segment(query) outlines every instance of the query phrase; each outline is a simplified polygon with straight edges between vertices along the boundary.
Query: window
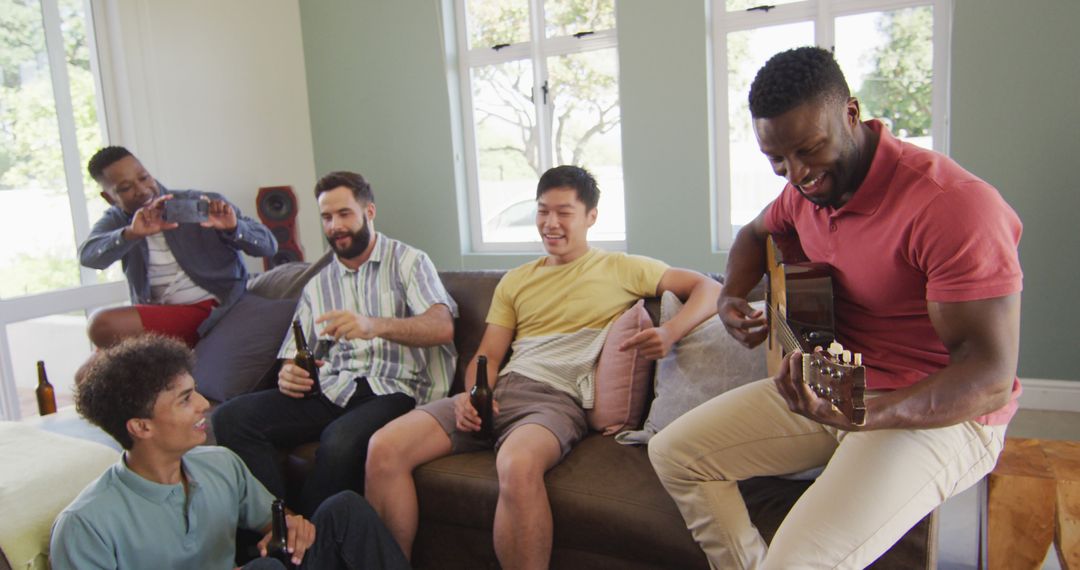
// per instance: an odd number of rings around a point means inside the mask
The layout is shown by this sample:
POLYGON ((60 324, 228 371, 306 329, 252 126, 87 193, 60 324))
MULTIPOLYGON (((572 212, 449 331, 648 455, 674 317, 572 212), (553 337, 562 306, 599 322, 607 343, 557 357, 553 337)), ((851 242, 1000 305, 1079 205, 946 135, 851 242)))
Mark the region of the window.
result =
POLYGON ((120 282, 119 264, 104 273, 80 267, 75 248, 88 234, 91 223, 108 207, 85 172, 86 159, 105 142, 93 26, 84 0, 0 0, 0 16, 4 20, 0 37, 0 242, 0 365, 0 417, 12 419, 36 409, 31 396, 36 380, 35 360, 44 360, 59 393, 63 394, 71 384, 71 373, 91 351, 84 330, 87 309, 126 300, 126 286, 120 282))
POLYGON ((471 234, 474 251, 510 251, 539 250, 539 237, 535 228, 535 190, 538 177, 552 165, 573 164, 585 167, 596 177, 601 190, 597 222, 590 231, 590 240, 620 247, 625 242, 617 42, 615 32, 614 0, 455 0, 465 143, 471 234))
POLYGON ((753 219, 783 189, 783 180, 775 175, 758 148, 751 121, 747 98, 755 73, 775 53, 796 47, 814 44, 832 49, 854 94, 861 102, 863 119, 880 118, 898 138, 946 153, 947 149, 947 110, 950 3, 946 0, 773 0, 768 7, 752 0, 713 0, 714 63, 716 78, 718 247, 728 250, 739 228, 753 219))

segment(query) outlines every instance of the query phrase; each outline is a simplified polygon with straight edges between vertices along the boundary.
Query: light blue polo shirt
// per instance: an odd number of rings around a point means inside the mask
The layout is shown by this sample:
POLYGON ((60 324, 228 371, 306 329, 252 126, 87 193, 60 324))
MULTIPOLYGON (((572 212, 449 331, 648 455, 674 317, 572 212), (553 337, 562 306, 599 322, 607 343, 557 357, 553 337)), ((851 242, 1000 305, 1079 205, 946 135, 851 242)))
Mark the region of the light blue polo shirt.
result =
POLYGON ((149 481, 128 468, 123 457, 83 491, 57 518, 52 528, 50 560, 53 570, 97 568, 122 569, 171 568, 234 569, 236 528, 259 530, 269 525, 273 497, 232 451, 222 447, 200 446, 188 452, 182 459, 182 466, 188 478, 190 493, 186 497, 183 484, 167 485, 149 481))

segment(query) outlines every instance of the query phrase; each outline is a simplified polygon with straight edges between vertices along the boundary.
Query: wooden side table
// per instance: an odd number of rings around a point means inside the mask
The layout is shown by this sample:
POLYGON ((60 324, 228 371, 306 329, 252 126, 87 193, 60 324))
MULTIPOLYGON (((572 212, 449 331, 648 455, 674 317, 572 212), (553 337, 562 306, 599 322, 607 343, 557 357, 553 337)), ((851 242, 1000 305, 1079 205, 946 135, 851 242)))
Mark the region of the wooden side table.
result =
POLYGON ((995 468, 988 478, 987 516, 988 520, 988 565, 991 570, 1004 569, 1012 570, 1041 568, 1050 544, 1054 543, 1062 569, 1080 570, 1080 442, 1006 438, 1006 444, 995 468))

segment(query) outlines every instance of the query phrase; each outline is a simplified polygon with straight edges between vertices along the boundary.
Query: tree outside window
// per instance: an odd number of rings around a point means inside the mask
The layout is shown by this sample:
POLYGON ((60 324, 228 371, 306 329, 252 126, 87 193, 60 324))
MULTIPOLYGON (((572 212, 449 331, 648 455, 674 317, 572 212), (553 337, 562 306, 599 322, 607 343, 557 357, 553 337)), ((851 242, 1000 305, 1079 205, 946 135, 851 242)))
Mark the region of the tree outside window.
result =
MULTIPOLYGON (((95 220, 107 206, 97 194, 96 186, 82 168, 82 179, 70 189, 64 168, 64 153, 77 153, 80 165, 102 144, 103 138, 97 114, 97 98, 84 3, 78 0, 51 0, 60 17, 60 33, 68 85, 58 94, 51 74, 42 5, 38 0, 0 0, 0 220, 0 239, 5 245, 0 254, 0 271, 6 276, 0 283, 0 298, 10 298, 80 285, 80 273, 75 254, 76 241, 72 215, 85 215, 95 220), (72 107, 77 148, 62 148, 56 96, 69 98, 72 107), (88 212, 71 212, 68 196, 69 190, 85 194, 88 212)), ((108 276, 115 279, 115 270, 108 276)))
POLYGON ((469 190, 474 196, 473 226, 476 245, 540 241, 534 226, 534 195, 537 178, 552 165, 573 164, 587 168, 596 176, 602 190, 598 222, 590 234, 596 241, 624 241, 625 235, 621 155, 620 109, 618 94, 618 69, 613 0, 569 0, 534 2, 535 12, 526 0, 469 0, 463 4, 468 45, 463 60, 468 93, 466 115, 471 119, 472 173, 469 190))
MULTIPOLYGON (((757 147, 749 114, 747 99, 750 85, 757 70, 775 53, 798 46, 815 44, 832 47, 854 95, 859 98, 864 119, 879 118, 896 136, 918 145, 944 151, 944 137, 933 137, 935 127, 944 132, 946 106, 934 107, 935 92, 944 92, 947 70, 934 70, 935 52, 948 45, 947 38, 935 38, 935 17, 946 17, 945 3, 934 0, 913 0, 896 9, 897 2, 888 2, 889 9, 876 9, 872 1, 860 6, 861 12, 821 17, 818 2, 826 3, 826 15, 839 4, 830 0, 773 2, 769 11, 747 10, 761 4, 744 0, 716 0, 721 14, 716 30, 724 35, 726 84, 716 86, 726 92, 727 143, 720 145, 720 164, 719 202, 723 203, 719 239, 722 246, 730 245, 736 229, 752 220, 781 190, 785 181, 775 176, 757 147)), ((947 25, 936 28, 947 32, 947 25)))

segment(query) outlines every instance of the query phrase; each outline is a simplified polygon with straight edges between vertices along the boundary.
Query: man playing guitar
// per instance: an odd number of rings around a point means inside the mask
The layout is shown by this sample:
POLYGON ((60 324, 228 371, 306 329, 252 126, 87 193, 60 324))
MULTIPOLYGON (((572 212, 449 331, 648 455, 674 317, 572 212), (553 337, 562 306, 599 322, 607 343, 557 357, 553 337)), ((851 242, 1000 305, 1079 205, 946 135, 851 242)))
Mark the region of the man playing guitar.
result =
POLYGON ((771 234, 785 254, 802 253, 808 261, 827 264, 832 273, 837 341, 862 356, 867 393, 864 422, 859 426, 803 381, 802 354, 794 350, 774 376, 725 393, 683 416, 650 441, 649 455, 661 480, 678 505, 688 526, 715 568, 861 568, 871 563, 945 499, 974 484, 992 469, 1003 446, 1005 427, 1016 410, 1020 387, 1016 378, 1022 277, 1017 251, 1021 221, 996 190, 943 155, 897 140, 880 121, 861 121, 859 106, 829 50, 802 47, 775 55, 756 75, 749 96, 755 134, 775 173, 788 181, 780 196, 738 234, 729 256, 719 314, 731 336, 750 348, 766 339, 766 317, 749 306, 744 298, 765 273, 766 241, 771 234), (820 466, 826 469, 790 511, 768 547, 751 522, 736 483, 750 477, 793 473, 820 466))

